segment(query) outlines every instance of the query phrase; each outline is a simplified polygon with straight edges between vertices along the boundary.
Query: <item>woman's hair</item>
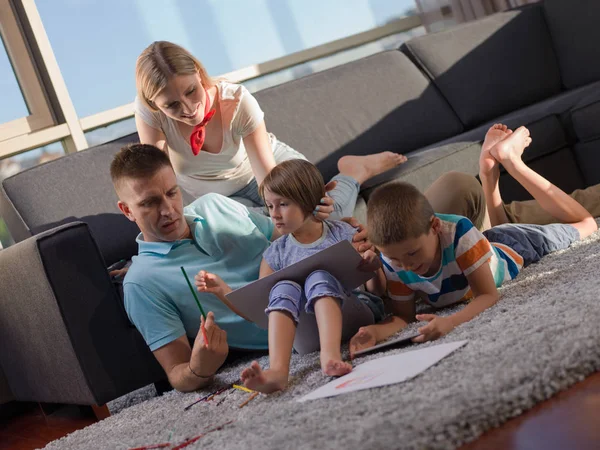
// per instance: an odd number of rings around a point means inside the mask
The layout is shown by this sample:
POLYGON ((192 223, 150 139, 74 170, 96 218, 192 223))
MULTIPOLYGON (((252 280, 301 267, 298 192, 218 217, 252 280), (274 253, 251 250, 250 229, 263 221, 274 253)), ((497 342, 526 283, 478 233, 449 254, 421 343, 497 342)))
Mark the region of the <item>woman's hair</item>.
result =
POLYGON ((266 190, 286 198, 299 205, 305 216, 311 215, 315 208, 320 202, 321 198, 325 196, 325 187, 323 177, 317 168, 311 163, 302 159, 293 159, 282 162, 273 168, 265 178, 259 187, 260 196, 264 199, 266 190))
POLYGON ((215 84, 214 80, 209 76, 204 67, 194 56, 181 46, 167 41, 155 41, 142 52, 136 61, 136 85, 138 98, 146 104, 153 112, 158 110, 152 100, 167 86, 169 78, 176 75, 186 75, 198 73, 202 84, 205 89, 215 84))

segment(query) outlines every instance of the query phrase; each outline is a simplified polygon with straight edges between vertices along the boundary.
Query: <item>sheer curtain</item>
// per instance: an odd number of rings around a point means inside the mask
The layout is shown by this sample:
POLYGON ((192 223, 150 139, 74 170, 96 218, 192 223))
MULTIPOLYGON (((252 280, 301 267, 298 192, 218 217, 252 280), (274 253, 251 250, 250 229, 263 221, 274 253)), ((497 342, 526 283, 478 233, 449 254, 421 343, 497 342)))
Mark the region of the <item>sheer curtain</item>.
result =
POLYGON ((423 23, 428 32, 437 31, 446 28, 455 24, 477 19, 491 14, 527 4, 538 2, 540 0, 416 0, 417 7, 423 23))

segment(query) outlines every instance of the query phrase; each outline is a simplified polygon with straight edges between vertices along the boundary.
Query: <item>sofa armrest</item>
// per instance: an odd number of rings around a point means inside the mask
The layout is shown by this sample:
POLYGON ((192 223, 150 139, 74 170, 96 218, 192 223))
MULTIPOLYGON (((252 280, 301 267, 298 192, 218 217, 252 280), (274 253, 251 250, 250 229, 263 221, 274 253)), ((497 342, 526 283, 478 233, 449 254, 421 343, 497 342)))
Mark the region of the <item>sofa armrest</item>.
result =
POLYGON ((82 222, 74 222, 31 237, 0 252, 0 340, 1 344, 0 361, 17 400, 82 404, 102 404, 126 393, 164 378, 164 373, 136 329, 130 325, 121 308, 120 300, 110 280, 102 258, 87 225, 82 222))

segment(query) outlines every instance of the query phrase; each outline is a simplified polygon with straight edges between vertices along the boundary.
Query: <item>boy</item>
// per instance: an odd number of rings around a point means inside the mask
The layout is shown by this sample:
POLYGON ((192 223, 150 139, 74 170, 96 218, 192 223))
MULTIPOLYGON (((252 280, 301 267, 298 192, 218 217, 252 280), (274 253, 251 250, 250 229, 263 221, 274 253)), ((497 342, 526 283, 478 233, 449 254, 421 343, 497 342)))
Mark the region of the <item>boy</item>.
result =
POLYGON ((440 338, 457 326, 468 321, 497 302, 499 295, 497 289, 503 282, 514 278, 521 268, 538 261, 547 253, 566 248, 575 241, 586 237, 597 230, 596 222, 581 205, 523 163, 521 155, 531 141, 528 130, 522 126, 513 133, 504 125, 496 124, 487 132, 480 158, 480 176, 493 228, 480 233, 466 217, 436 214, 427 200, 413 185, 405 183, 390 183, 376 190, 369 199, 367 217, 370 241, 381 251, 389 295, 392 300, 393 316, 380 324, 361 328, 350 342, 351 353, 371 346, 397 332, 412 320, 428 321, 427 325, 419 328, 420 335, 413 341, 423 342, 440 338), (561 223, 541 226, 509 224, 499 191, 499 163, 528 190, 541 206, 561 223), (470 303, 461 310, 447 317, 428 314, 415 315, 415 295, 435 307, 443 307, 470 299, 470 303))

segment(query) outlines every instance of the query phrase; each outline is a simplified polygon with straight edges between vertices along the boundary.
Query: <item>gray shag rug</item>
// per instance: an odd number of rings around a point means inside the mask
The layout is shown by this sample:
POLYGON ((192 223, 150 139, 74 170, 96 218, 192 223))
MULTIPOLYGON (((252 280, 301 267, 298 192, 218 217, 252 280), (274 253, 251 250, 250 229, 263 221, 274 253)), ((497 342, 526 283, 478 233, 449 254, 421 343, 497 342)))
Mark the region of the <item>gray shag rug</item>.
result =
MULTIPOLYGON (((210 391, 186 394, 171 391, 158 398, 150 387, 111 404, 113 416, 49 444, 45 449, 123 449, 167 442, 175 444, 231 421, 222 428, 209 433, 186 448, 221 449, 388 449, 451 449, 473 440, 484 432, 520 414, 600 369, 600 233, 596 234, 564 251, 547 256, 539 263, 528 268, 501 290, 501 299, 495 306, 438 341, 422 346, 468 339, 468 344, 419 376, 404 383, 352 393, 332 398, 298 403, 297 399, 331 380, 320 373, 317 353, 301 357, 293 355, 291 385, 285 392, 256 398, 243 408, 238 407, 250 394, 231 389, 210 402, 196 404, 185 412, 184 407, 210 391), (149 397, 153 397, 132 406, 126 406, 149 397)), ((239 362, 218 374, 216 387, 235 382, 245 362, 239 362)), ((375 358, 416 349, 417 344, 357 359, 356 364, 375 358)), ((259 361, 265 368, 268 359, 264 357, 259 361)))

